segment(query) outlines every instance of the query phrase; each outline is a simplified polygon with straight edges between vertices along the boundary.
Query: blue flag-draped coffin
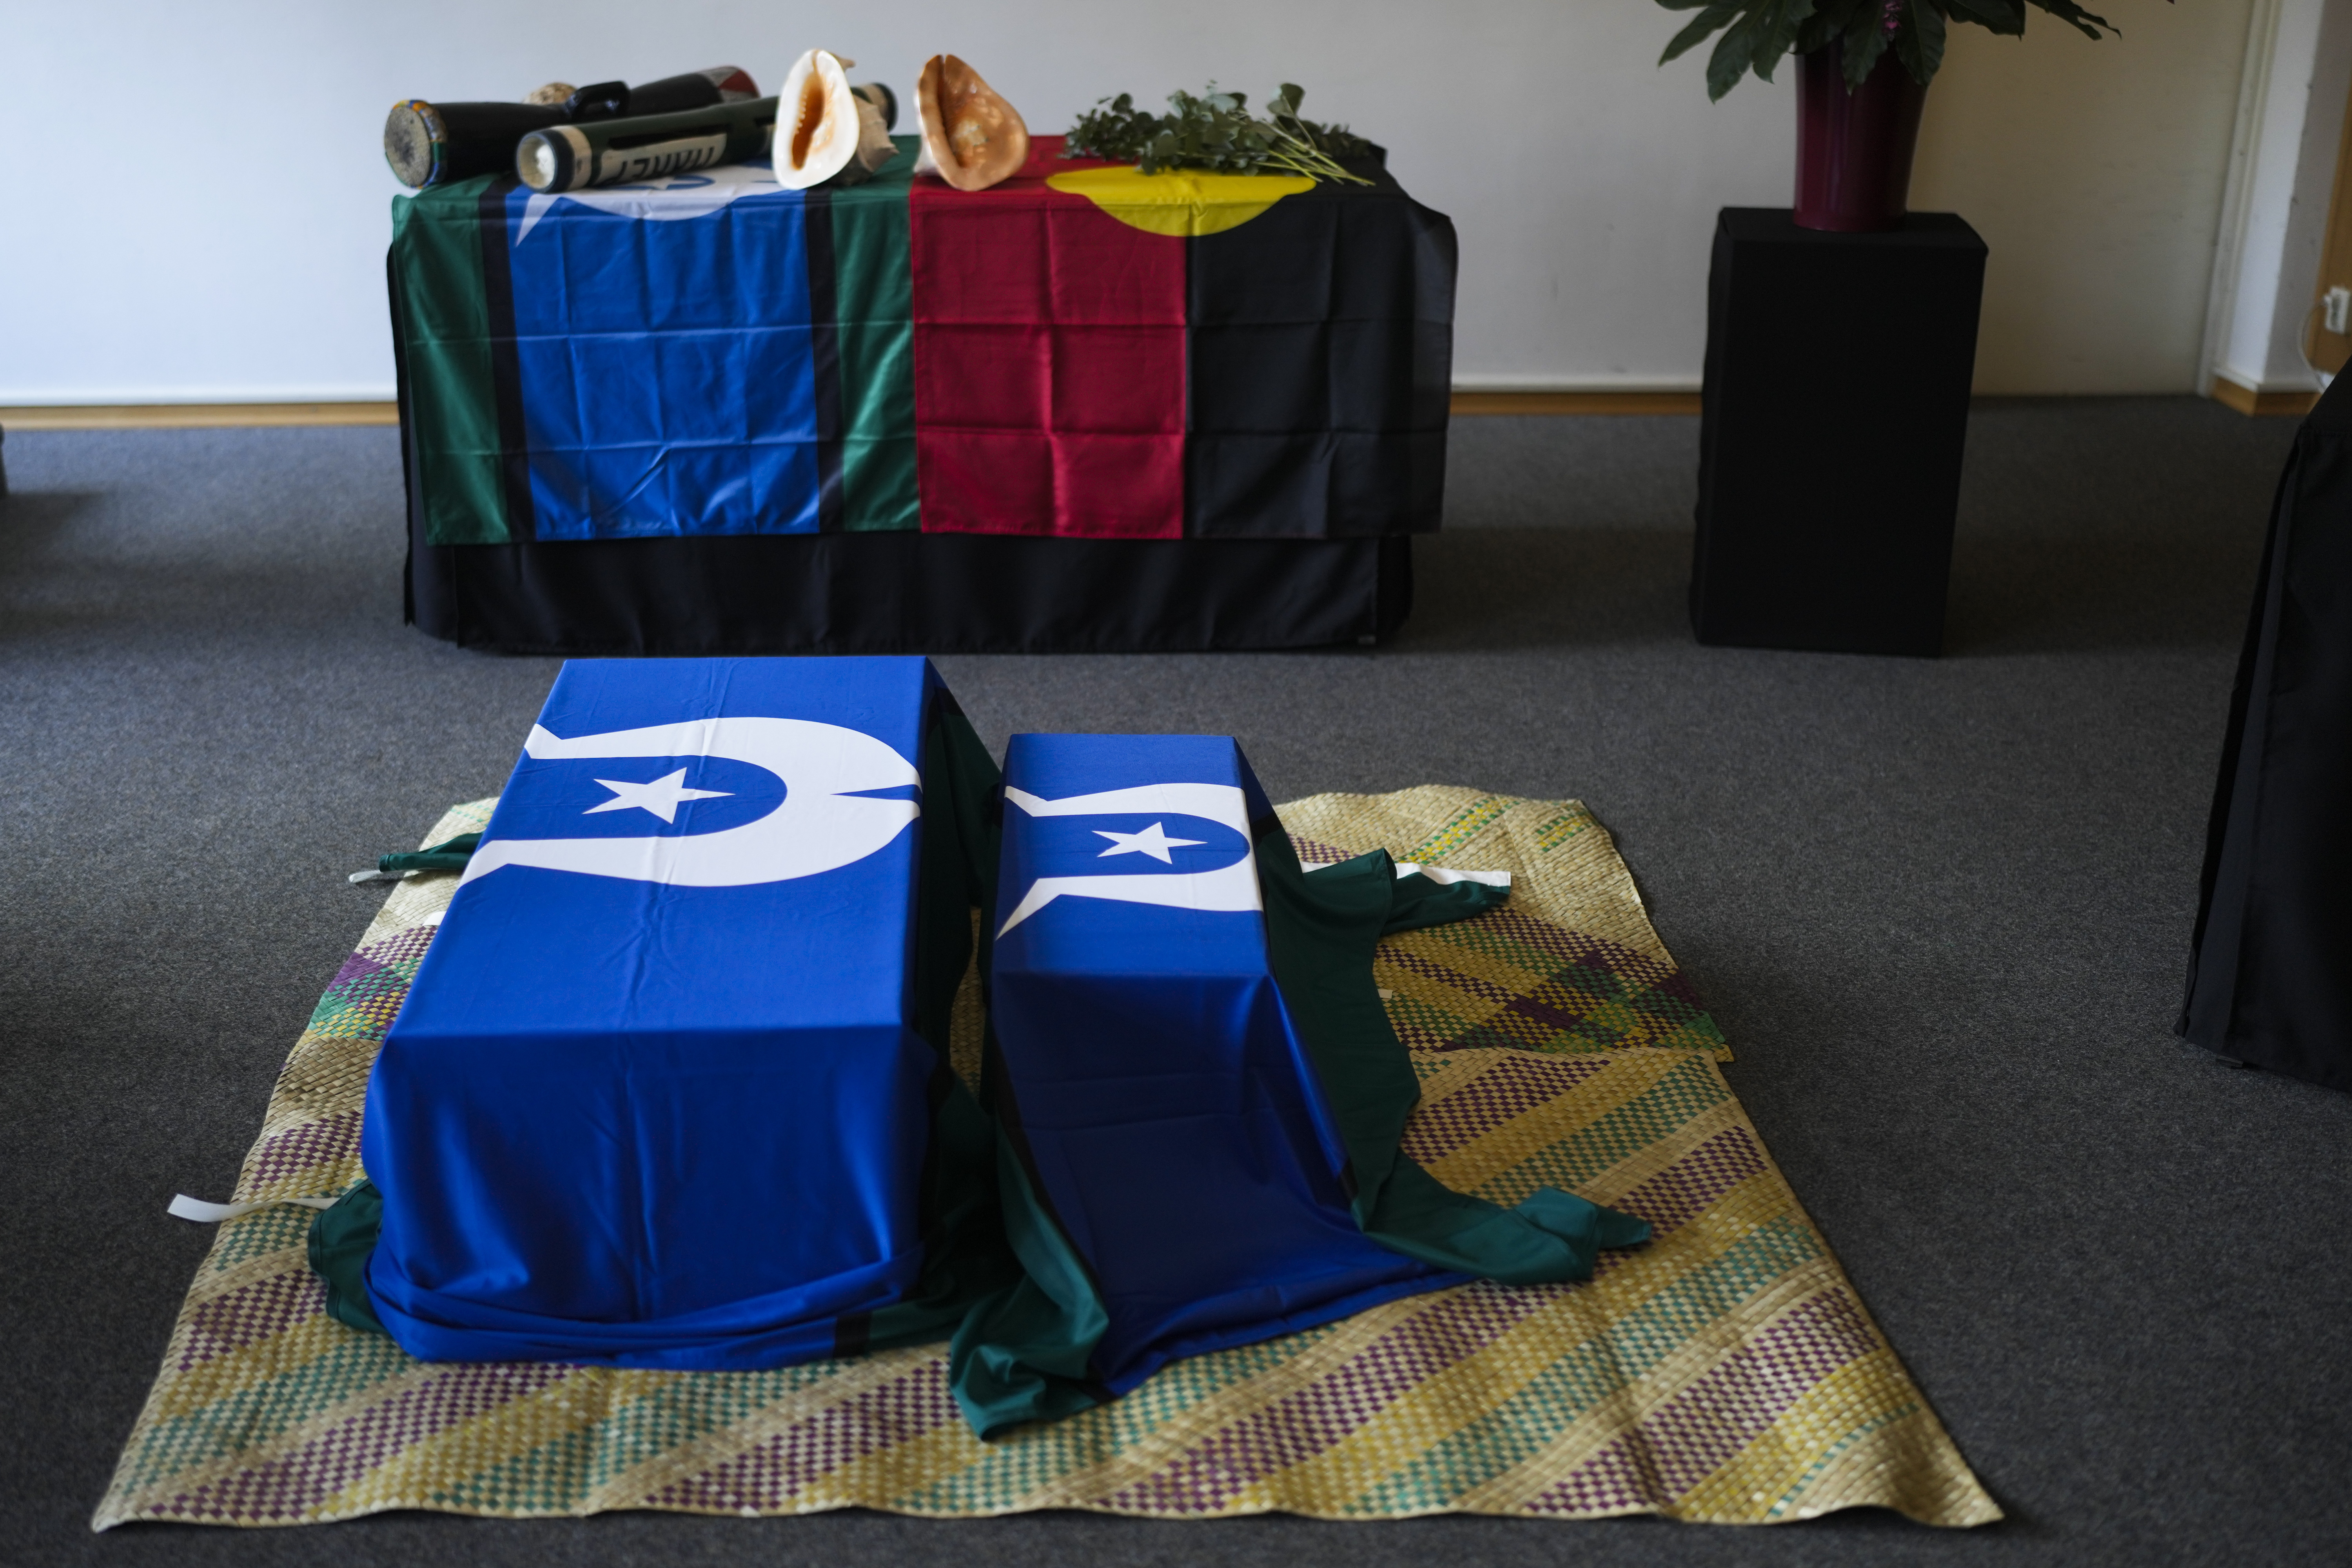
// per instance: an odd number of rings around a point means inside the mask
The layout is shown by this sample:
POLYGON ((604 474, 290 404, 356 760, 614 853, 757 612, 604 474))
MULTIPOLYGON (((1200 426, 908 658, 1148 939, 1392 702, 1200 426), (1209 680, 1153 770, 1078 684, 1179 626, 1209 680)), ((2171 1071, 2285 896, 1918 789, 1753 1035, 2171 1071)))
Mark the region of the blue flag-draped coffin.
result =
MULTIPOLYGON (((955 814, 920 790, 927 734, 953 707, 925 659, 573 662, 561 675, 373 1069, 362 1156, 384 1205, 365 1290, 381 1322, 407 1351, 430 1360, 548 1359, 690 1369, 777 1365, 866 1343, 867 1324, 916 1296, 926 1267, 924 1174, 940 1175, 940 1112, 950 1089, 975 1125, 979 1115, 915 1025, 923 834, 950 830, 955 814)), ((950 928, 963 931, 968 899, 950 889, 950 928)), ((987 1186, 984 1131, 976 1180, 987 1186)))
POLYGON ((1480 914, 1507 899, 1507 878, 1396 866, 1381 851, 1308 874, 1230 738, 1018 735, 1003 780, 925 660, 880 658, 594 662, 564 668, 389 1033, 372 1075, 361 1151, 371 1177, 318 1218, 310 1245, 332 1314, 428 1360, 547 1360, 680 1369, 764 1368, 951 1335, 949 1387, 976 1432, 1068 1414, 1132 1388, 1170 1360, 1301 1330, 1475 1276, 1527 1284, 1589 1278, 1600 1248, 1641 1244, 1646 1224, 1546 1188, 1508 1209, 1446 1188, 1401 1152, 1418 1084, 1371 978, 1382 935, 1480 914), (945 1059, 950 1018, 974 943, 991 993, 982 1106, 945 1059))
POLYGON ((992 1103, 1019 1169, 1006 1170, 1008 1218, 1031 1278, 1022 1289, 1058 1294, 1058 1325, 1093 1342, 1055 1344, 1045 1314, 1003 1304, 995 1325, 968 1324, 956 1383, 969 1415, 982 1428, 1129 1389, 1168 1360, 1330 1321, 1374 1304, 1462 1279, 1367 1238, 1350 1210, 1347 1149, 1271 968, 1254 842, 1282 830, 1234 742, 1224 737, 1016 735, 1007 755, 991 1012, 1002 1071, 991 1080, 992 1103), (1061 1401, 1027 1374, 1038 1370, 1071 1395, 1061 1401), (1023 1209, 1040 1213, 1039 1234, 1022 1236, 1023 1209), (989 1342, 1004 1347, 989 1376, 989 1342))

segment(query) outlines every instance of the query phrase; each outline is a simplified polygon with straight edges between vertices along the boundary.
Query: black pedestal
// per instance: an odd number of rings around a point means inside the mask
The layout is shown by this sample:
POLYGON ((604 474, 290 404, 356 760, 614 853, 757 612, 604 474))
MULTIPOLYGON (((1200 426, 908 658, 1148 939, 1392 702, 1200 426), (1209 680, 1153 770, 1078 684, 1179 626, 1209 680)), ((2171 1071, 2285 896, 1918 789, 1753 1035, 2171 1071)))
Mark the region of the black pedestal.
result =
POLYGON ((1952 538, 1987 247, 1958 216, 1912 213, 1900 232, 1833 235, 1795 227, 1789 209, 1729 209, 1721 212, 1713 248, 1691 618, 1702 644, 1928 656, 1940 652, 1952 538))

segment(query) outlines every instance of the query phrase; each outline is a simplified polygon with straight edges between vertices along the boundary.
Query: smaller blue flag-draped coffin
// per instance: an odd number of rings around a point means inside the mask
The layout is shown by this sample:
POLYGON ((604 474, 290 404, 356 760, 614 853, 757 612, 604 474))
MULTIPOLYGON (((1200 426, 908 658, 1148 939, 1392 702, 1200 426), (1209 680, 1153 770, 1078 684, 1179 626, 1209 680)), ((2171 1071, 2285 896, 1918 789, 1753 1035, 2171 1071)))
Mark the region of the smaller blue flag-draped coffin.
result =
POLYGON ((439 1360, 543 1359, 683 1369, 771 1366, 827 1354, 869 1313, 905 1298, 923 1264, 918 1200, 937 1056, 911 1027, 922 743, 929 710, 946 696, 922 658, 579 661, 565 666, 384 1045, 367 1095, 362 1158, 384 1201, 382 1231, 366 1269, 367 1292, 386 1329, 411 1353, 439 1360))
POLYGON ((1342 1183, 1347 1153, 1270 968, 1253 840, 1282 831, 1236 744, 1223 736, 1015 735, 1007 755, 991 1014, 1003 1075, 991 1095, 1034 1196, 1079 1258, 1107 1324, 1090 1356, 1087 1379, 1109 1393, 1126 1391, 1169 1360, 1303 1329, 1462 1279, 1381 1247, 1360 1233, 1342 1183))

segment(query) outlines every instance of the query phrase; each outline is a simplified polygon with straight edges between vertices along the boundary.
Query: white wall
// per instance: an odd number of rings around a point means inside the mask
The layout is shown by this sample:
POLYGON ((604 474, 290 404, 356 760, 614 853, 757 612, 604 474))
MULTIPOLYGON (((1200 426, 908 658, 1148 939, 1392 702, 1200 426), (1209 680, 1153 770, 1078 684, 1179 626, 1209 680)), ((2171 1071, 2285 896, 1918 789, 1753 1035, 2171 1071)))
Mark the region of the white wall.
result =
MULTIPOLYGON (((546 79, 637 79, 731 60, 772 88, 793 54, 815 43, 858 58, 860 71, 904 87, 922 57, 944 47, 968 57, 1045 132, 1099 95, 1127 89, 1147 99, 1213 78, 1261 95, 1283 79, 1306 86, 1309 115, 1342 119, 1387 145, 1405 186, 1455 219, 1464 249, 1455 372, 1465 385, 1568 387, 1695 386, 1701 357, 1708 239, 1718 205, 1787 204, 1793 142, 1790 74, 1708 105, 1697 58, 1652 68, 1681 16, 1637 0, 1197 0, 1178 11, 1090 0, 1004 0, 993 8, 899 0, 856 10, 789 0, 414 0, 401 6, 336 0, 79 0, 72 5, 4 0, 0 31, 0 404, 384 397, 392 381, 381 281, 393 182, 377 153, 383 110, 399 97, 515 98, 546 79)), ((1958 33, 1948 75, 1931 95, 1916 205, 1953 207, 1978 223, 1994 245, 1980 380, 1997 391, 2187 391, 2192 384, 2249 0, 2109 0, 2126 37, 2091 45, 2038 17, 2023 45, 1958 33)))
POLYGON ((1915 208, 1960 212, 1990 247, 1976 377, 1979 391, 2005 393, 2178 392, 2199 388, 2201 346, 2252 0, 2089 1, 2124 31, 2095 44, 2036 12, 2023 39, 1997 37, 1977 27, 1953 27, 1945 65, 1928 96, 1912 193, 1915 208))
POLYGON ((2348 87, 2352 87, 2352 4, 2345 0, 2254 0, 2229 193, 2225 197, 2207 344, 2210 372, 2249 393, 2308 395, 2318 383, 2303 353, 2317 287, 2348 87))

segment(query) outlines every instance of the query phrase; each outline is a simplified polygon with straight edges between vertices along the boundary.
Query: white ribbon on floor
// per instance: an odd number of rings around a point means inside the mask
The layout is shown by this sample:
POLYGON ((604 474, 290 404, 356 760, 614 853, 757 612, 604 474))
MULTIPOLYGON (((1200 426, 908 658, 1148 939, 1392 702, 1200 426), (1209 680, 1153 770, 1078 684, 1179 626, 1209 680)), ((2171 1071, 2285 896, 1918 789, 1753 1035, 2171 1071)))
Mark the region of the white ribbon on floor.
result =
POLYGON ((237 1218, 261 1209, 284 1204, 319 1210, 330 1209, 339 1199, 334 1196, 294 1197, 222 1204, 205 1201, 184 1194, 175 1194, 166 1211, 173 1216, 201 1223, 216 1224, 237 1218))
MULTIPOLYGON (((1512 874, 1507 871, 1463 870, 1409 862, 1394 862, 1395 874, 1400 879, 1418 873, 1435 883, 1472 882, 1489 886, 1508 887, 1512 881, 1512 874)), ((1341 862, 1325 862, 1303 866, 1304 871, 1312 872, 1341 862)))

